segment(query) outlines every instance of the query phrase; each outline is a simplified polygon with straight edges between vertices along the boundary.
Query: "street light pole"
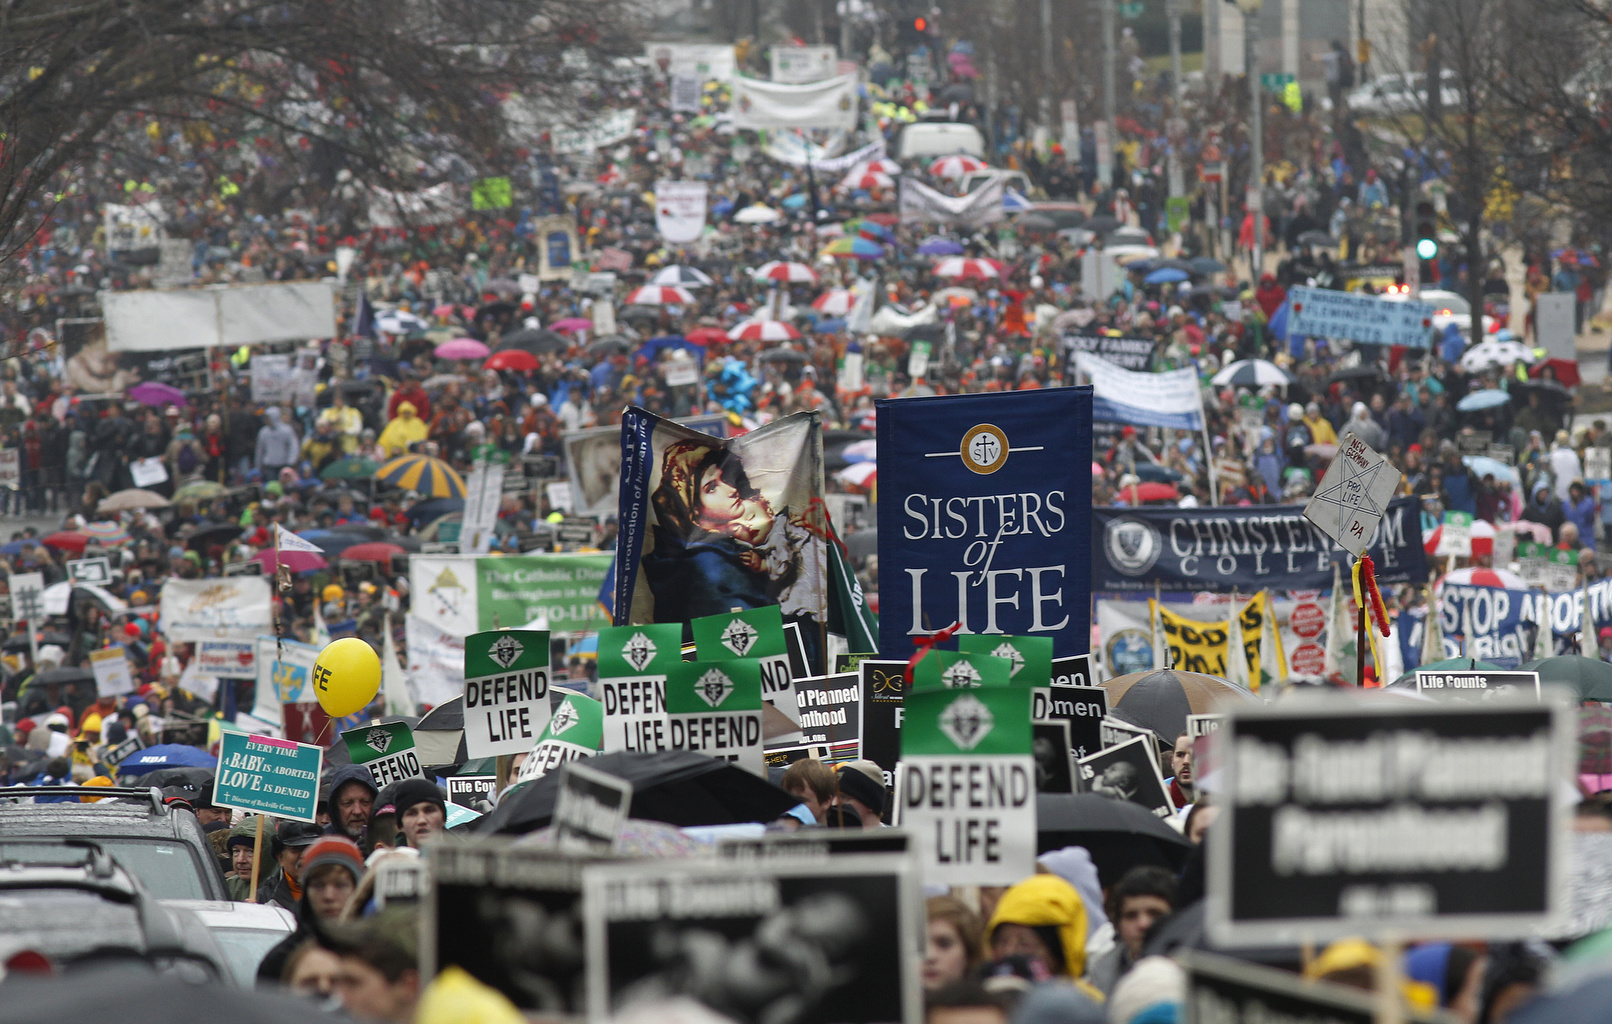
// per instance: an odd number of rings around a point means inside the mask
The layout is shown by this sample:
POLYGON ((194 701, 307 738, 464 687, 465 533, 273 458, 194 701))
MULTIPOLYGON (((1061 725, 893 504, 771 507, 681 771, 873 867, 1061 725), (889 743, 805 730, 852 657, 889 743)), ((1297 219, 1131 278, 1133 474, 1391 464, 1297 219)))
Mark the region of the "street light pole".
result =
POLYGON ((1181 116, 1184 89, 1182 79, 1181 28, 1182 0, 1166 0, 1166 8, 1172 81, 1172 94, 1175 110, 1175 116, 1181 116))
POLYGON ((1257 287, 1263 268, 1263 103, 1259 57, 1260 15, 1264 0, 1236 0, 1244 16, 1246 55, 1246 72, 1250 88, 1251 111, 1250 126, 1250 173, 1245 202, 1252 215, 1251 284, 1257 287))
MULTIPOLYGON (((1116 52, 1115 29, 1115 4, 1119 0, 1099 0, 1104 51, 1103 63, 1104 85, 1104 118, 1107 132, 1112 140, 1116 116, 1116 52)), ((1112 147, 1110 143, 1108 161, 1099 163, 1099 177, 1105 186, 1113 184, 1112 147)))
POLYGON ((1052 132, 1054 106, 1052 97, 1053 81, 1053 56, 1054 52, 1052 26, 1052 7, 1051 0, 1040 0, 1040 13, 1042 40, 1042 82, 1040 104, 1040 121, 1050 136, 1052 132))

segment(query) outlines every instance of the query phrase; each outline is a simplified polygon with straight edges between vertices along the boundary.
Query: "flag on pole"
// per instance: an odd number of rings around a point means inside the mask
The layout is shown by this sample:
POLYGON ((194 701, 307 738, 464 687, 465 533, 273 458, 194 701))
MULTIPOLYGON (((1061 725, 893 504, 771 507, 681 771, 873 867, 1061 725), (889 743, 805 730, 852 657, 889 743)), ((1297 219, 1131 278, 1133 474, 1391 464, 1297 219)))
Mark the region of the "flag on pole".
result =
POLYGON ((1327 637, 1325 649, 1323 674, 1329 678, 1344 675, 1344 663, 1354 659, 1353 644, 1355 640, 1348 613, 1348 600, 1341 584, 1341 575, 1338 565, 1334 561, 1331 601, 1327 622, 1327 637))
POLYGON ((1579 646, 1581 656, 1599 660, 1596 630, 1586 579, 1581 585, 1580 595, 1582 604, 1581 613, 1581 622, 1579 646))
POLYGON ((400 661, 394 636, 392 618, 388 613, 384 620, 384 635, 382 659, 382 681, 387 715, 414 715, 417 709, 416 703, 411 696, 407 676, 400 661))
POLYGON ((1548 596, 1542 593, 1538 602, 1539 620, 1536 624, 1533 655, 1531 655, 1536 660, 1554 656, 1554 640, 1550 616, 1551 602, 1548 596))
POLYGON ((275 523, 276 539, 276 547, 282 551, 300 551, 323 554, 323 549, 309 541, 287 530, 280 523, 275 523))
POLYGON ((1277 682, 1288 675, 1288 671, 1282 642, 1276 627, 1274 601, 1270 590, 1262 591, 1263 607, 1259 663, 1260 667, 1259 678, 1252 681, 1252 689, 1258 691, 1262 685, 1277 682))
POLYGON ((1241 603, 1234 593, 1227 625, 1226 680, 1245 688, 1251 688, 1251 679, 1242 624, 1241 603))
POLYGON ((1438 606, 1433 602, 1430 589, 1427 593, 1427 614, 1424 619, 1423 638, 1420 660, 1420 664, 1425 665, 1444 660, 1446 658, 1438 606))

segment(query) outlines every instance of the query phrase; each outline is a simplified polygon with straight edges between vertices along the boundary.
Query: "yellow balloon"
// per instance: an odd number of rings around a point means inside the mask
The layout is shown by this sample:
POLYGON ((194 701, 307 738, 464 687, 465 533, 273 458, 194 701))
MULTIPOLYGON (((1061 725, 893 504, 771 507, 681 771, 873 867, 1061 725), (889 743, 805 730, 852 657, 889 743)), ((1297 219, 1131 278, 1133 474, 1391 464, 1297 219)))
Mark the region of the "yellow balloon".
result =
POLYGON ((381 684, 382 671, 379 657, 367 642, 357 637, 345 637, 332 642, 320 653, 313 670, 314 689, 319 705, 333 718, 345 717, 361 710, 375 698, 381 684))

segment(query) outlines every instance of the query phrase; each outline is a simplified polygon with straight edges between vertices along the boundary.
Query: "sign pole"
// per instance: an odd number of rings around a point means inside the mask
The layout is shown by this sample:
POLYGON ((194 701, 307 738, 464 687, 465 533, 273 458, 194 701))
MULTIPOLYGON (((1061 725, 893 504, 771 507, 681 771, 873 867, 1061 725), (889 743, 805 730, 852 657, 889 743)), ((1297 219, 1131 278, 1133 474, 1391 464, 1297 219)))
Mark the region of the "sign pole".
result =
POLYGON ((246 902, 255 903, 259 884, 265 815, 260 812, 257 817, 254 845, 254 853, 250 883, 250 890, 247 897, 246 902))
POLYGON ((1376 1003, 1375 1010, 1376 1024, 1405 1024, 1405 1012, 1401 992, 1404 978, 1402 965, 1403 943, 1396 932, 1385 932, 1380 943, 1382 952, 1381 960, 1375 972, 1376 988, 1374 994, 1376 1003))
MULTIPOLYGON (((1357 688, 1365 688, 1365 662, 1367 646, 1366 628, 1369 613, 1362 599, 1366 596, 1358 594, 1361 588, 1357 582, 1355 589, 1357 596, 1357 625, 1356 632, 1357 654, 1357 688)), ((1357 559, 1355 573, 1358 581, 1358 561, 1357 559)), ((1379 680, 1379 686, 1384 684, 1379 680)))

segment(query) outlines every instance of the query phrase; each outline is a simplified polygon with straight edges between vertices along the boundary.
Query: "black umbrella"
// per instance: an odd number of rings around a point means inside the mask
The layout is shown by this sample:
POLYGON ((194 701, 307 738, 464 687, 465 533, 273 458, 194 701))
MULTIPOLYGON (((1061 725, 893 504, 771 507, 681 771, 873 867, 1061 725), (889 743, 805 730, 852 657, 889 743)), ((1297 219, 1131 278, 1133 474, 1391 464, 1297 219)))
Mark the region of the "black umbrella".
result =
POLYGON ((331 533, 356 535, 370 541, 378 541, 384 539, 387 535, 386 528, 374 524, 358 522, 351 522, 334 526, 328 528, 331 533))
POLYGON ((1300 245, 1329 247, 1338 245, 1338 241, 1325 232, 1317 230, 1305 232, 1298 236, 1297 240, 1300 245))
MULTIPOLYGON (((7 638, 0 646, 0 650, 11 652, 29 650, 30 643, 26 633, 7 638)), ((59 632, 46 632, 38 641, 40 646, 52 644, 64 647, 72 643, 72 636, 59 632)))
POLYGON ((1328 375, 1325 382, 1330 383, 1363 380, 1376 379, 1382 376, 1382 372, 1375 363, 1366 363, 1336 371, 1328 375))
POLYGON ((1204 276, 1224 272, 1227 268, 1225 264, 1220 261, 1210 257, 1200 256, 1187 261, 1188 268, 1191 273, 1204 276))
POLYGON ((94 683, 94 674, 89 668, 59 668, 47 670, 37 673, 33 680, 35 684, 42 685, 77 683, 94 683))
POLYGON ((953 103, 966 104, 974 102, 975 94, 972 84, 965 82, 959 82, 946 86, 940 93, 938 100, 941 105, 948 105, 953 103))
MULTIPOLYGON (((6 978, 4 999, 0 1001, 0 1024, 36 1024, 41 1021, 63 1024, 169 1024, 177 1020, 226 1020, 233 1024, 307 1024, 316 1014, 308 999, 270 991, 237 988, 222 981, 204 984, 179 983, 179 975, 159 974, 155 966, 134 953, 110 953, 97 964, 87 960, 57 975, 46 977, 16 973, 6 978)), ((179 950, 162 950, 170 956, 179 950)))
POLYGON ((1059 230, 1087 226, 1089 216, 1082 210, 1077 208, 1067 209, 1049 209, 1037 207, 1034 212, 1040 216, 1044 216, 1050 219, 1059 230))
POLYGON ((777 347, 761 352, 757 358, 762 362, 783 362, 804 363, 808 360, 805 354, 796 350, 784 347, 777 347))
POLYGON ((214 769, 200 766, 178 766, 155 769, 142 775, 139 784, 141 788, 152 786, 162 789, 172 787, 187 788, 201 794, 211 795, 214 786, 215 774, 214 769))
POLYGON ((1117 229, 1121 224, 1115 217, 1107 215, 1099 215, 1088 219, 1084 226, 1089 230, 1099 234, 1117 229))
POLYGON ((619 336, 607 336, 590 343, 584 351, 589 357, 596 357, 606 355, 625 354, 631 350, 631 344, 619 336))
MULTIPOLYGON (((653 754, 621 752, 585 758, 578 763, 633 783, 630 817, 660 821, 680 827, 772 821, 799 803, 797 797, 733 764, 692 751, 672 750, 653 754)), ((506 794, 495 810, 477 822, 477 833, 525 834, 550 823, 560 777, 556 771, 506 794)))
POLYGON ((1017 223, 1023 230, 1035 232, 1049 232, 1057 229, 1057 224, 1050 218, 1043 215, 1032 213, 1021 216, 1017 223))
POLYGON ((464 726, 463 715, 463 695, 458 695, 436 706, 414 727, 418 730, 445 731, 463 730, 464 726))
POLYGON ((214 545, 225 545, 240 537, 243 531, 239 524, 224 522, 209 522, 202 525, 186 539, 186 545, 189 549, 201 552, 214 545))
POLYGON ((618 314, 618 318, 625 321, 644 321, 653 323, 659 320, 661 307, 644 305, 633 305, 627 307, 618 314))
POLYGON ((494 351, 518 349, 538 354, 563 351, 569 347, 569 343, 565 337, 555 332, 538 329, 523 328, 503 336, 494 351))
POLYGON ((1514 380, 1510 382, 1511 390, 1536 394, 1540 396, 1542 404, 1557 406, 1564 406, 1571 402, 1571 396, 1565 387, 1557 381, 1546 379, 1533 379, 1528 381, 1514 380))
POLYGON ((1089 850, 1104 888, 1112 885, 1134 865, 1154 864, 1178 871, 1193 846, 1183 835, 1135 803, 1110 798, 1091 793, 1037 795, 1038 854, 1079 845, 1089 850))

